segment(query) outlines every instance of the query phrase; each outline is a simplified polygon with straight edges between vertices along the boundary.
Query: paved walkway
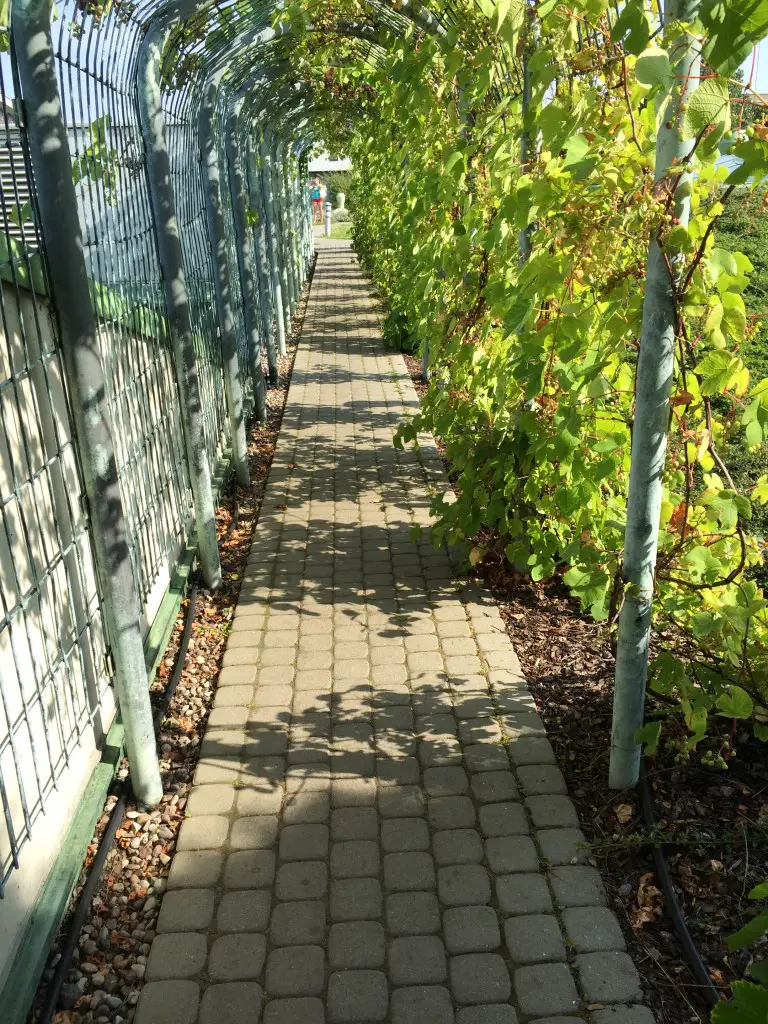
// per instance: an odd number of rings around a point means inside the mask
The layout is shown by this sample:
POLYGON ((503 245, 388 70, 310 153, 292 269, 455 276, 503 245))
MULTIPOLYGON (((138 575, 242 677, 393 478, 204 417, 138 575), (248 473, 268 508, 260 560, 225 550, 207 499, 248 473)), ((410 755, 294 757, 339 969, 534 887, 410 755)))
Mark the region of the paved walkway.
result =
POLYGON ((595 870, 584 862, 576 816, 494 602, 475 587, 456 588, 448 554, 411 539, 412 527, 428 525, 430 492, 448 486, 434 443, 425 436, 419 452, 394 450, 392 430, 418 403, 403 361, 383 348, 368 286, 347 243, 322 243, 280 437, 223 668, 146 972, 136 1024, 365 1024, 514 1024, 516 1019, 577 1021, 588 1008, 595 1024, 651 1024, 649 1011, 633 1004, 640 996, 637 976, 595 870))

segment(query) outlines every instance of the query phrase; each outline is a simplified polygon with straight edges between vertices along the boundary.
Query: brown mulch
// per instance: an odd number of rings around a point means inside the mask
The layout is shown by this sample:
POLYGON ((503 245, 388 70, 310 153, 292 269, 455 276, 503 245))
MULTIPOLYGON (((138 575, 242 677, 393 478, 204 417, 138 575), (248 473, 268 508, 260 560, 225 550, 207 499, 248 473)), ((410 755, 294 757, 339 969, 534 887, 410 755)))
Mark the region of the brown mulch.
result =
MULTIPOLYGON (((487 562, 478 573, 496 597, 578 811, 582 825, 627 940, 629 950, 643 980, 647 998, 659 1024, 680 1024, 708 1019, 706 1007, 675 932, 655 873, 649 840, 636 792, 614 793, 607 786, 610 741, 614 659, 609 631, 582 614, 559 578, 537 584, 502 562, 487 562)), ((725 738, 737 752, 727 770, 706 767, 701 761, 704 748, 679 764, 672 749, 663 750, 649 765, 656 820, 654 837, 663 842, 674 885, 690 930, 710 975, 725 998, 731 982, 742 975, 751 958, 749 950, 729 955, 725 940, 756 912, 746 895, 752 887, 768 878, 768 750, 723 720, 722 734, 707 739, 708 748, 716 752, 725 738)), ((419 360, 405 354, 405 360, 420 398, 425 392, 419 360)), ((766 944, 750 953, 766 955, 766 944)))
MULTIPOLYGON (((278 360, 278 383, 267 391, 267 425, 251 425, 248 447, 252 486, 243 489, 232 480, 226 488, 216 513, 223 581, 220 591, 209 591, 200 579, 190 639, 179 683, 159 732, 158 744, 164 793, 160 806, 148 813, 131 799, 108 856, 64 986, 53 1024, 90 1024, 97 1020, 132 1021, 170 865, 218 680, 221 663, 281 423, 308 297, 308 285, 295 315, 286 355, 278 360)), ((117 798, 110 795, 97 825, 80 877, 55 940, 29 1016, 30 1024, 37 1022, 71 917, 117 798)), ((151 687, 152 697, 161 695, 174 671, 189 604, 188 598, 182 603, 169 644, 151 687)), ((127 762, 122 763, 118 778, 127 776, 127 762)))

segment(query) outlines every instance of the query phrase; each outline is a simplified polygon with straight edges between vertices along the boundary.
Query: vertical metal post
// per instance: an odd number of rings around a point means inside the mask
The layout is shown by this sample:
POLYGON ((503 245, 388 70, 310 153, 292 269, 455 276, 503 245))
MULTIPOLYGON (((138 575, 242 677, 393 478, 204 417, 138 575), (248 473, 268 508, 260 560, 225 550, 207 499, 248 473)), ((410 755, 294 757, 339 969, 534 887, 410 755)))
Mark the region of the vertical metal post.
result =
POLYGON ((288 279, 288 272, 285 241, 286 237, 283 190, 281 184, 282 174, 275 144, 275 154, 271 166, 275 203, 280 277, 283 302, 283 313, 286 332, 290 334, 292 309, 291 300, 291 294, 288 279))
POLYGON ((262 137, 260 147, 263 194, 266 211, 270 272, 272 280, 272 291, 277 332, 278 351, 280 355, 286 355, 286 330, 280 268, 279 231, 277 221, 272 176, 272 156, 266 138, 262 137))
POLYGON ((302 241, 304 252, 305 277, 308 278, 311 259, 311 240, 312 236, 311 221, 311 215, 308 211, 311 204, 307 186, 308 173, 306 157, 302 153, 298 176, 298 187, 299 203, 301 211, 302 229, 302 241))
POLYGON ((167 312, 173 344, 176 371, 181 399, 181 409, 187 459, 195 513, 201 567, 208 587, 217 588, 221 585, 221 569, 217 543, 215 514, 209 464, 205 446, 203 415, 185 276, 161 94, 161 57, 168 30, 166 26, 157 24, 149 29, 140 46, 137 67, 137 96, 146 153, 146 167, 159 257, 165 288, 167 312))
POLYGON ((302 210, 298 199, 296 185, 296 165, 297 161, 292 146, 289 150, 288 173, 288 187, 292 224, 292 248, 296 286, 297 301, 301 294, 303 281, 302 236, 301 224, 302 220, 302 210))
POLYGON ((300 206, 302 213, 302 234, 304 253, 305 279, 308 279, 311 267, 312 249, 312 233, 310 208, 311 204, 307 185, 308 181, 308 163, 306 142, 304 142, 299 165, 297 179, 297 186, 300 206))
POLYGON ((324 207, 324 231, 325 237, 331 237, 331 219, 332 209, 330 200, 326 200, 324 207))
POLYGON ((255 260, 260 296, 260 307, 262 328, 267 354, 269 383, 273 385, 277 382, 278 376, 277 355, 272 327, 273 319, 273 302, 269 269, 266 210, 260 185, 260 176, 256 157, 249 137, 246 146, 247 174, 251 206, 257 209, 257 221, 253 228, 254 244, 256 256, 255 260))
MULTIPOLYGON (((640 348, 636 373, 636 401, 633 427, 623 573, 625 584, 618 631, 609 784, 614 790, 635 786, 639 776, 641 750, 634 736, 643 723, 656 558, 669 420, 669 399, 674 373, 676 313, 674 290, 675 255, 667 246, 663 254, 655 236, 650 241, 647 263, 640 348)), ((680 128, 680 108, 697 83, 700 65, 695 37, 681 35, 669 53, 677 81, 668 99, 657 136, 655 181, 666 180, 671 168, 680 166, 693 148, 693 141, 683 140, 680 128)), ((699 0, 669 0, 665 7, 665 25, 693 24, 699 0)), ((690 201, 681 194, 691 175, 682 173, 677 179, 674 214, 683 225, 689 223, 690 201)))
MULTIPOLYGON (((533 21, 535 17, 535 12, 526 6, 524 25, 523 54, 522 67, 523 77, 521 101, 522 109, 522 130, 520 136, 520 168, 521 174, 527 174, 527 167, 531 154, 530 110, 531 94, 531 80, 529 63, 534 37, 533 21)), ((532 226, 528 225, 518 231, 518 262, 520 266, 528 260, 532 249, 530 239, 532 226)))
POLYGON ((297 165, 296 157, 292 146, 290 150, 288 184, 293 223, 292 244, 296 285, 297 303, 301 296, 303 280, 303 257, 301 241, 302 236, 301 227, 301 206, 298 199, 296 179, 297 165))
POLYGON ((234 466, 237 479, 241 486, 248 486, 250 482, 243 394, 237 348, 236 329, 231 296, 226 234, 222 204, 220 171, 216 138, 214 127, 218 89, 218 83, 212 80, 205 89, 199 117, 199 135, 204 177, 204 187, 210 245, 213 258, 215 294, 221 341, 222 366, 229 417, 234 466))
MULTIPOLYGON (((316 251, 314 239, 314 232, 312 208, 311 199, 308 191, 305 191, 305 203, 307 231, 307 242, 310 259, 314 259, 316 251)), ((309 160, 307 159, 305 166, 305 183, 308 178, 309 172, 308 168, 309 160)))
POLYGON ((291 317, 294 312, 297 300, 293 261, 292 238, 292 221, 289 196, 287 186, 287 170, 286 143, 281 143, 276 147, 283 226, 283 242, 284 262, 286 273, 287 292, 291 317))
POLYGON ((247 219, 246 181, 241 148, 238 137, 238 112, 235 108, 229 112, 226 127, 226 141, 228 157, 230 188, 232 197, 238 260, 245 315, 246 330, 251 358, 251 371, 253 379, 257 421, 261 423, 266 423, 266 385, 263 372, 261 354, 261 342, 256 304, 257 298, 253 272, 251 248, 247 219))
POLYGON ((140 602, 131 565, 129 539, 121 497, 105 385, 86 271, 68 141, 61 110, 50 29, 49 0, 13 0, 11 21, 15 54, 21 83, 49 278, 60 331, 61 344, 94 545, 107 633, 114 660, 117 693, 124 726, 134 792, 139 801, 152 807, 160 801, 162 793, 140 623, 140 602))

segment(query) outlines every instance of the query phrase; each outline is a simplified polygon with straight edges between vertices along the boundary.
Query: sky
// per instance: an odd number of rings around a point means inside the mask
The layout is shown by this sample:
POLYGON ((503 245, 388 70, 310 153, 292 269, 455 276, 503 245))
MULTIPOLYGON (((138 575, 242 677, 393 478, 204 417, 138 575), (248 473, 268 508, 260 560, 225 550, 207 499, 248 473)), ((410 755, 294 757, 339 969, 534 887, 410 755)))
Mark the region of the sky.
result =
MULTIPOLYGON (((768 93, 768 40, 763 40, 756 49, 755 66, 755 72, 753 80, 753 86, 757 92, 764 93, 768 93)), ((749 57, 742 67, 744 72, 744 82, 748 81, 752 70, 753 62, 753 57, 749 57)))

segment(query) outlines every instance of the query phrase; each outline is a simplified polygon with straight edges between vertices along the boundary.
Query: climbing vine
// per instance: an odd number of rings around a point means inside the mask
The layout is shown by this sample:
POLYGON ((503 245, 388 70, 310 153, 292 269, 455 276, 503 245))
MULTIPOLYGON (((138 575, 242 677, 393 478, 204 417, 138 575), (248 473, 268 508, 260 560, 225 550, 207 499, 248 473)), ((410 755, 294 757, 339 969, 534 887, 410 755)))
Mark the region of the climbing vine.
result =
MULTIPOLYGON (((745 20, 734 1, 702 3, 696 21, 659 26, 648 5, 630 1, 620 11, 600 0, 532 4, 484 0, 438 35, 411 27, 403 37, 381 35, 381 61, 373 64, 358 42, 319 31, 349 18, 365 22, 365 8, 351 0, 289 6, 279 16, 292 22, 291 60, 320 96, 327 142, 352 158, 355 244, 387 303, 390 320, 428 355, 432 380, 419 413, 397 433, 396 444, 414 443, 423 429, 440 435, 456 474, 456 499, 435 495, 436 540, 467 544, 470 562, 500 556, 538 580, 558 574, 593 617, 614 625, 623 599, 622 562, 645 268, 651 238, 664 252, 674 284, 677 356, 671 397, 654 609, 656 641, 650 682, 662 705, 676 710, 667 729, 684 757, 700 743, 710 725, 721 739, 707 755, 721 761, 731 755, 730 723, 748 718, 757 737, 768 740, 768 622, 765 597, 752 577, 764 554, 750 527, 752 508, 768 501, 768 475, 746 489, 736 486, 722 453, 735 443, 756 450, 768 439, 768 380, 752 380, 740 353, 756 329, 742 297, 753 268, 747 256, 718 244, 717 222, 726 207, 744 203, 768 173, 768 123, 761 118, 760 98, 735 78, 742 61, 768 29, 768 3, 756 4, 745 20), (655 180, 656 138, 670 97, 676 96, 675 53, 692 37, 703 69, 673 114, 692 155, 655 180), (523 110, 521 57, 526 56, 531 98, 523 110), (675 214, 681 194, 691 203, 687 227, 675 214), (522 133, 531 137, 525 164, 519 159, 522 133), (744 128, 747 103, 757 123, 744 128)), ((642 732, 652 752, 663 727, 655 717, 642 732)))

